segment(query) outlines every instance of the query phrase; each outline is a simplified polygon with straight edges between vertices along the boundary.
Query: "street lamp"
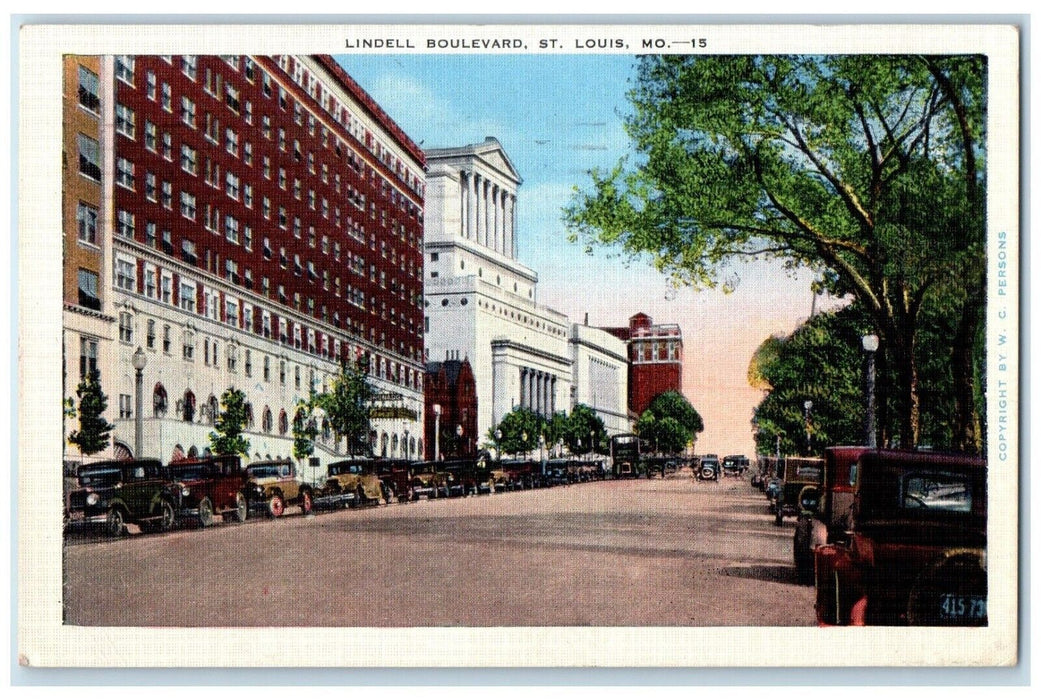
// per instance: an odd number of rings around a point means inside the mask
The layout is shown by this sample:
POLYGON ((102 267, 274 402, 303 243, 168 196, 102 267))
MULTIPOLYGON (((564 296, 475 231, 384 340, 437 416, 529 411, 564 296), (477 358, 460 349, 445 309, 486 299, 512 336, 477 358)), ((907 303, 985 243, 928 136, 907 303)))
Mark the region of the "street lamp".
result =
POLYGON ((803 405, 805 410, 806 443, 807 455, 811 454, 811 442, 810 419, 810 412, 813 406, 813 402, 810 400, 806 400, 803 405))
POLYGON ((501 430, 497 428, 494 433, 495 440, 496 446, 496 458, 501 461, 501 450, 500 443, 503 434, 501 430))
POLYGON ((143 444, 143 371, 147 363, 147 358, 140 345, 134 353, 131 360, 135 373, 135 440, 134 457, 139 460, 142 456, 143 444))
POLYGON ((433 404, 432 407, 435 419, 434 444, 434 460, 440 460, 439 437, 441 409, 440 404, 433 404))
POLYGON ((526 431, 522 431, 522 436, 521 434, 523 449, 524 447, 524 459, 527 460, 528 456, 528 447, 527 445, 528 435, 526 431))
POLYGON ((872 448, 876 447, 876 418, 875 389, 875 354, 879 347, 879 339, 877 335, 870 334, 862 336, 862 346, 865 353, 865 384, 866 404, 865 427, 865 446, 872 448))
POLYGON ((457 424, 456 432, 457 438, 457 457, 464 457, 465 451, 463 448, 463 444, 462 439, 464 432, 463 426, 461 424, 457 424))

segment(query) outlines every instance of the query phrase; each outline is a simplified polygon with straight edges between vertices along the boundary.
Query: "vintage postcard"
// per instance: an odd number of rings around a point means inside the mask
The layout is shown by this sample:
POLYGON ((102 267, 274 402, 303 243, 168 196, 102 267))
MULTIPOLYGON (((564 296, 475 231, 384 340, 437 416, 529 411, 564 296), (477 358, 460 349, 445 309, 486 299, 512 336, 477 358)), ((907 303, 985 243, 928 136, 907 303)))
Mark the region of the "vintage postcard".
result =
POLYGON ((1020 35, 1005 24, 661 24, 27 25, 19 31, 18 270, 19 277, 18 658, 27 667, 443 667, 1014 666, 1018 659, 1020 35))

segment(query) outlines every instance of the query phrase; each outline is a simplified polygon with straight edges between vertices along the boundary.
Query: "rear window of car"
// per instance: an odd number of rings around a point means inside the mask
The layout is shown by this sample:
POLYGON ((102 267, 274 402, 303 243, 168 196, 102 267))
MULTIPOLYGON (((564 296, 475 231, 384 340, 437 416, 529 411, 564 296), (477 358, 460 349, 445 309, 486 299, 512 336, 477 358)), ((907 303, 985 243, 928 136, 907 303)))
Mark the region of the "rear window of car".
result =
POLYGON ((900 507, 909 510, 921 510, 966 513, 972 511, 972 489, 967 477, 951 474, 935 473, 908 473, 901 478, 900 507))

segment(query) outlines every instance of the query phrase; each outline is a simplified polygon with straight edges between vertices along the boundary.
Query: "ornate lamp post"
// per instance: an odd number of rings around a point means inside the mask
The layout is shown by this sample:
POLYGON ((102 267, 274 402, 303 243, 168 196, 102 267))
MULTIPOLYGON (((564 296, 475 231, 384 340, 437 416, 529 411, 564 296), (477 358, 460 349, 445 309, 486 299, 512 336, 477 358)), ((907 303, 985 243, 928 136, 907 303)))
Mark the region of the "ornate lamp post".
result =
POLYGON ((464 429, 461 424, 457 424, 456 432, 457 440, 457 457, 463 457, 466 451, 464 450, 463 443, 463 439, 464 429))
POLYGON ((871 448, 876 447, 876 415, 875 392, 875 354, 879 347, 879 339, 877 335, 869 334, 862 337, 862 346, 865 353, 865 387, 866 403, 865 426, 865 445, 871 448))
POLYGON ((810 400, 806 400, 803 405, 805 410, 806 443, 807 456, 812 452, 812 446, 810 424, 810 412, 813 406, 813 402, 810 400))
POLYGON ((522 443, 524 450, 524 459, 527 460, 528 456, 528 448, 527 443, 528 435, 526 431, 522 431, 521 440, 522 438, 522 443))
POLYGON ((134 457, 138 459, 142 458, 143 444, 143 371, 147 363, 147 357, 140 346, 134 353, 131 360, 135 373, 135 438, 134 457))
POLYGON ((496 450, 496 458, 501 461, 501 452, 500 443, 503 435, 501 429, 497 428, 494 433, 496 450))
POLYGON ((435 419, 434 442, 434 460, 440 460, 440 449, 439 438, 440 426, 441 408, 440 404, 433 404, 432 407, 435 419))

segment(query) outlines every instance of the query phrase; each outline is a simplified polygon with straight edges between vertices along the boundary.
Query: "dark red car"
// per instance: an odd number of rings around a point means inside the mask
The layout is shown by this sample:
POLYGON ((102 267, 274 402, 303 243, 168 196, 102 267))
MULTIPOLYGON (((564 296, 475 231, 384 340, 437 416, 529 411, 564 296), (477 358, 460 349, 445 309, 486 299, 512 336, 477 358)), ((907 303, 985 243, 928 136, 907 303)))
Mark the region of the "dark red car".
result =
POLYGON ((853 468, 854 492, 846 537, 815 549, 816 613, 820 625, 987 626, 987 585, 986 554, 987 496, 985 460, 972 456, 896 450, 871 450, 861 455, 853 468))
POLYGON ((800 579, 806 582, 813 582, 813 552, 817 547, 842 538, 848 526, 854 491, 851 475, 858 458, 870 448, 855 446, 836 446, 825 449, 823 479, 821 487, 805 486, 800 495, 800 510, 793 540, 794 560, 800 579))
POLYGON ((171 478, 175 481, 180 492, 179 518, 194 518, 201 527, 211 526, 215 513, 242 523, 248 516, 248 502, 243 491, 245 470, 238 455, 222 455, 175 461, 170 463, 171 478))

